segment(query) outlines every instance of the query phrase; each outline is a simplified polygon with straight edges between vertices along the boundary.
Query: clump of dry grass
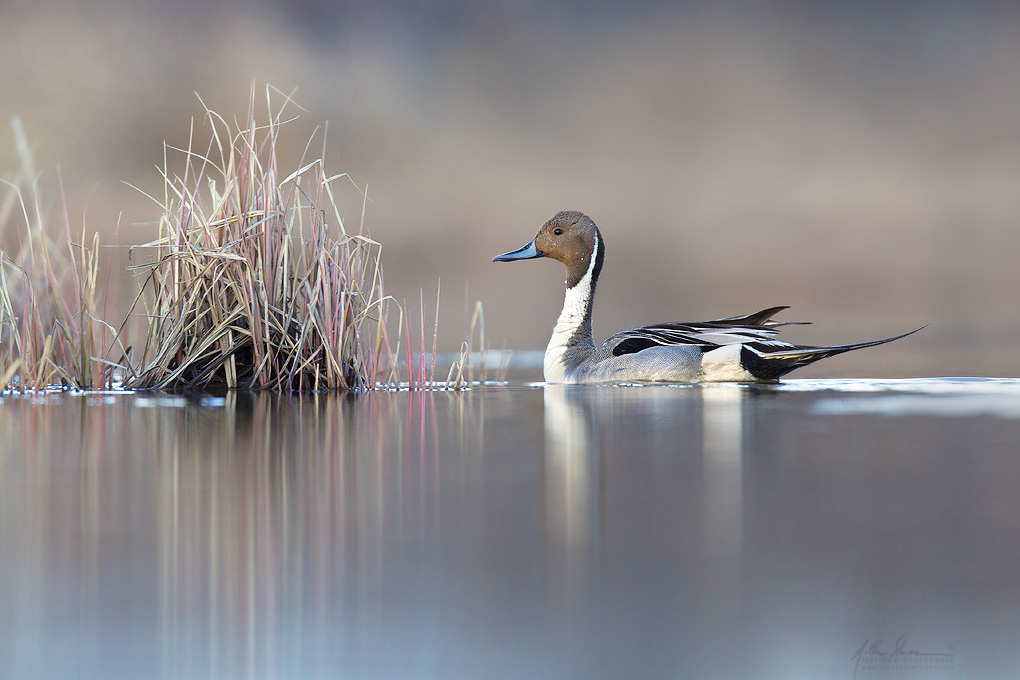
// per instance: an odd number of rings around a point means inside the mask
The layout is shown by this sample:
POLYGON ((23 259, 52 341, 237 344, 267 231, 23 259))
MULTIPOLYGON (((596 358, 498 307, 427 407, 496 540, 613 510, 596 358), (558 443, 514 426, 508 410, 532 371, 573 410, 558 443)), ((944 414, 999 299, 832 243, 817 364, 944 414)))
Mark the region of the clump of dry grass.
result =
POLYGON ((354 389, 371 386, 383 340, 381 307, 385 302, 379 264, 379 245, 362 234, 347 232, 333 191, 334 182, 351 180, 344 174, 328 176, 321 155, 283 176, 275 149, 284 124, 281 107, 272 114, 271 90, 266 88, 271 120, 262 127, 256 123, 254 90, 247 120, 236 130, 222 117, 207 109, 206 120, 212 131, 204 151, 195 151, 193 139, 185 153, 184 174, 172 177, 164 165, 165 191, 158 239, 142 247, 154 249, 153 261, 134 266, 144 273, 142 288, 149 322, 144 347, 124 385, 133 388, 201 388, 216 384, 231 388, 295 390, 354 389), (366 348, 361 326, 373 317, 380 323, 375 346, 366 348))
POLYGON ((186 150, 164 145, 164 190, 157 239, 129 250, 140 289, 123 322, 116 329, 100 317, 98 234, 87 248, 85 228, 76 244, 64 207, 63 248, 46 228, 32 158, 19 124, 15 131, 22 157, 20 174, 3 182, 11 189, 0 204, 0 245, 4 245, 0 278, 0 389, 39 390, 56 386, 95 389, 119 386, 131 389, 202 389, 211 387, 297 391, 377 389, 461 389, 475 381, 474 345, 477 328, 484 378, 484 325, 478 303, 465 342, 444 383, 435 381, 440 292, 437 287, 431 343, 427 343, 424 292, 419 302, 419 326, 413 334, 410 314, 383 293, 380 246, 363 231, 364 205, 357 233, 348 232, 338 206, 334 183, 351 181, 346 174, 328 175, 322 154, 310 154, 311 141, 295 170, 282 174, 276 148, 286 122, 281 116, 292 100, 267 87, 268 123, 257 124, 254 89, 246 120, 233 126, 207 107, 205 120, 211 131, 207 142, 196 150, 194 127, 186 150), (141 314, 146 321, 143 336, 126 349, 129 321, 141 314), (395 344, 387 327, 390 303, 399 310, 395 344), (18 213, 26 226, 16 248, 10 227, 18 213), (170 154, 183 155, 181 174, 170 173, 170 154), (273 98, 284 97, 274 114, 273 98))
POLYGON ((108 359, 116 344, 117 334, 99 315, 99 242, 97 233, 88 247, 84 225, 78 243, 72 234, 65 202, 63 211, 65 244, 57 247, 55 235, 46 223, 46 212, 40 202, 40 179, 35 172, 33 159, 19 119, 15 118, 12 122, 21 168, 11 179, 0 180, 9 190, 0 205, 0 324, 0 389, 37 390, 54 384, 81 389, 102 389, 111 385, 116 364, 108 359))

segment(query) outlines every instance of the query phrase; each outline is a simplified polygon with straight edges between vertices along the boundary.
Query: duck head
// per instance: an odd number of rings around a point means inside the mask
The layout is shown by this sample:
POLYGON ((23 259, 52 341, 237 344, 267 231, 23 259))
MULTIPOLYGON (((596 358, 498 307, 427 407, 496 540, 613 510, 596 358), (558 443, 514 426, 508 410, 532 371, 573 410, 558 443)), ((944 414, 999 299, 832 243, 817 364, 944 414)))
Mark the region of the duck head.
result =
POLYGON ((556 259, 565 265, 567 272, 567 288, 573 288, 590 272, 592 284, 597 277, 604 257, 604 246, 600 232, 592 219, 579 211, 561 211, 548 220, 541 228, 533 240, 521 248, 495 257, 493 261, 501 262, 546 257, 556 259))

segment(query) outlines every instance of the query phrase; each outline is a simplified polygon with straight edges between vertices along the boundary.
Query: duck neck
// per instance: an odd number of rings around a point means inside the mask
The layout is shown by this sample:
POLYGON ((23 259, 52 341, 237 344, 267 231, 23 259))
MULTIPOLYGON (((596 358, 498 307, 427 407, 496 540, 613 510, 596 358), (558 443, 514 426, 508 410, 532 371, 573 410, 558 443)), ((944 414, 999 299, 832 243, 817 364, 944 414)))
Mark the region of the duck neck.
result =
POLYGON ((600 235, 596 233, 594 250, 587 270, 576 282, 568 279, 563 308, 554 328, 552 336, 546 349, 544 363, 544 374, 546 382, 570 382, 569 375, 575 369, 595 351, 592 326, 592 312, 596 285, 601 269, 604 257, 604 247, 600 235))

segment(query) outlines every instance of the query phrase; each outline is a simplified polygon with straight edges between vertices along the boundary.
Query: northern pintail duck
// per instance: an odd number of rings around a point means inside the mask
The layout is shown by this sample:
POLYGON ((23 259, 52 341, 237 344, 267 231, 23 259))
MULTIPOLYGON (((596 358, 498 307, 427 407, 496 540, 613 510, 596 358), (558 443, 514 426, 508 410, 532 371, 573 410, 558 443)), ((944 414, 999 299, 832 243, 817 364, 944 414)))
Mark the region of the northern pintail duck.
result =
POLYGON ((550 257, 564 263, 567 272, 565 302, 544 355, 544 378, 549 383, 637 382, 764 381, 774 381, 793 370, 823 358, 896 340, 917 331, 876 341, 821 347, 796 345, 777 339, 778 327, 795 323, 774 321, 771 317, 788 307, 777 306, 744 316, 694 323, 662 323, 617 333, 598 346, 593 342, 592 313, 595 289, 605 256, 604 240, 594 221, 580 211, 562 211, 545 223, 532 241, 520 249, 497 256, 493 260, 502 262, 544 257, 550 257))

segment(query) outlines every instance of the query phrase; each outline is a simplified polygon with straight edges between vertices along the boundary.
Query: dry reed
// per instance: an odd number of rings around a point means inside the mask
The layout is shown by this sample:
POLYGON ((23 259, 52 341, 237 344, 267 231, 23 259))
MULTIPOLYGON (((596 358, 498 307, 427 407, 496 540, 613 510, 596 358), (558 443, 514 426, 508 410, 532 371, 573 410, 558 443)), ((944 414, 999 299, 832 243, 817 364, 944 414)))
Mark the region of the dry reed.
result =
POLYGON ((273 115, 270 88, 266 90, 271 120, 261 127, 256 122, 254 89, 245 126, 235 130, 220 116, 207 108, 206 121, 213 131, 204 152, 197 152, 189 142, 182 176, 171 176, 164 164, 165 193, 158 239, 142 247, 154 249, 153 262, 133 266, 144 273, 142 288, 149 322, 143 350, 125 385, 134 388, 265 388, 291 391, 353 389, 370 386, 375 364, 365 365, 361 327, 383 304, 378 245, 363 234, 347 232, 335 197, 334 182, 351 180, 345 174, 327 175, 322 155, 282 176, 276 149, 283 125, 283 105, 273 115))
POLYGON ((0 238, 3 246, 0 281, 0 389, 39 390, 58 386, 88 390, 119 386, 130 389, 266 389, 288 391, 383 389, 461 389, 475 381, 474 346, 477 330, 484 371, 485 337, 480 303, 476 306, 459 359, 452 365, 445 382, 435 382, 440 293, 437 285, 431 345, 427 352, 424 291, 420 294, 417 344, 408 312, 384 294, 379 245, 364 233, 364 202, 356 234, 347 231, 337 200, 336 182, 352 182, 346 174, 328 175, 322 154, 310 154, 311 140, 295 170, 283 175, 277 151, 291 97, 266 87, 267 123, 258 124, 254 88, 246 120, 233 126, 206 106, 209 139, 196 150, 194 122, 187 149, 164 145, 163 186, 157 239, 128 250, 140 288, 122 323, 115 328, 100 318, 98 233, 87 248, 85 228, 76 243, 63 205, 65 247, 55 247, 55 236, 45 227, 34 164, 19 122, 14 125, 22 166, 16 177, 2 181, 11 189, 0 203, 0 238), (129 321, 141 314, 146 321, 143 336, 126 349, 129 321), (387 326, 391 303, 399 312, 394 344, 387 326), (16 248, 11 227, 18 213, 25 226, 16 248), (180 174, 170 172, 172 154, 184 156, 180 174))
POLYGON ((102 389, 111 386, 117 364, 109 359, 117 343, 116 331, 99 317, 99 239, 96 233, 89 246, 84 225, 78 242, 72 233, 61 181, 57 175, 63 207, 63 247, 56 245, 56 236, 46 223, 46 212, 40 202, 40 178, 35 172, 33 159, 20 120, 15 117, 12 124, 21 167, 13 178, 0 180, 9 190, 0 205, 0 235, 4 248, 0 256, 0 389, 37 390, 53 385, 83 389, 102 389), (19 222, 23 225, 19 231, 14 225, 19 222))

